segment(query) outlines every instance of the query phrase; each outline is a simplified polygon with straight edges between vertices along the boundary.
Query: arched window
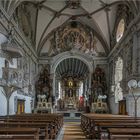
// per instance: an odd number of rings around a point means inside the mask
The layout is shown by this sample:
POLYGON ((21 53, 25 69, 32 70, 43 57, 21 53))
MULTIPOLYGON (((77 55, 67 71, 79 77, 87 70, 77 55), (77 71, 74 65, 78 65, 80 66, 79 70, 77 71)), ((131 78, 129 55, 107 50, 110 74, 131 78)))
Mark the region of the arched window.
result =
POLYGON ((122 37, 124 33, 125 26, 125 22, 124 19, 121 19, 119 22, 117 29, 116 36, 116 41, 119 42, 119 41, 122 37))
POLYGON ((119 103, 117 102, 123 99, 123 94, 122 89, 120 85, 121 80, 122 82, 123 76, 123 60, 119 57, 117 61, 116 60, 115 73, 115 103, 119 103))

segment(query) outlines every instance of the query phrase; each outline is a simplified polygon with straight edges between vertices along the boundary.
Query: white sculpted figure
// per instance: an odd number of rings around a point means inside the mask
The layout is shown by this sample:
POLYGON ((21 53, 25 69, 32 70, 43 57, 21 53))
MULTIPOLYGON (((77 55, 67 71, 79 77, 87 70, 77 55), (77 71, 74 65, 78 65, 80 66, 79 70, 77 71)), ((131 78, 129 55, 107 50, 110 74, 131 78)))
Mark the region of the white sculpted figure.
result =
POLYGON ((123 99, 123 94, 121 86, 120 88, 120 83, 117 83, 115 90, 115 103, 119 103, 117 102, 123 99))

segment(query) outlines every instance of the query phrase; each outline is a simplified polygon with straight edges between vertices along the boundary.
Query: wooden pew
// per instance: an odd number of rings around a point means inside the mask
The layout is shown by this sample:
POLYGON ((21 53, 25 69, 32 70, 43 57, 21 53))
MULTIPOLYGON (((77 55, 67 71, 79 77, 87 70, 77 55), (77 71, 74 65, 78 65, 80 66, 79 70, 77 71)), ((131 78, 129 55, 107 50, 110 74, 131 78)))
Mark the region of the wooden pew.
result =
POLYGON ((119 128, 117 129, 122 128, 140 128, 140 123, 135 123, 131 122, 133 123, 121 122, 108 122, 110 123, 106 122, 102 123, 103 122, 98 122, 97 124, 96 122, 97 129, 98 133, 97 131, 98 137, 99 139, 103 137, 101 136, 102 134, 103 133, 107 135, 108 135, 108 130, 107 132, 108 128, 117 128, 119 128))
POLYGON ((0 136, 0 140, 34 140, 34 136, 30 135, 24 135, 26 136, 20 135, 22 136, 14 135, 3 135, 5 136, 0 136))
MULTIPOLYGON (((136 121, 134 118, 127 115, 119 115, 103 114, 82 114, 81 117, 81 127, 83 130, 87 138, 96 138, 98 133, 98 136, 100 136, 99 130, 98 132, 97 129, 100 130, 96 127, 99 126, 99 122, 100 123, 100 127, 102 128, 101 123, 110 123, 107 127, 107 124, 104 124, 104 128, 105 126, 106 128, 110 126, 111 127, 112 127, 111 125, 112 121, 114 123, 118 124, 116 123, 124 123, 126 124, 123 126, 127 127, 128 124, 125 123, 134 123, 139 122, 140 122, 140 118, 139 117, 136 121)), ((115 124, 114 125, 114 127, 116 127, 118 126, 115 126, 115 124)))
POLYGON ((39 129, 37 128, 0 128, 0 139, 2 140, 6 139, 8 140, 13 139, 17 140, 21 140, 25 139, 24 140, 26 139, 39 140, 39 129))
POLYGON ((7 117, 9 118, 4 117, 6 118, 1 118, 0 121, 13 121, 13 123, 15 119, 17 121, 18 119, 19 122, 23 121, 32 122, 36 121, 36 123, 38 119, 39 120, 42 122, 48 121, 57 123, 58 125, 58 127, 62 127, 63 123, 63 116, 59 114, 57 115, 58 114, 53 115, 55 114, 50 115, 52 114, 46 115, 40 115, 29 114, 25 115, 14 115, 7 117))
POLYGON ((96 120, 89 126, 91 127, 87 127, 89 128, 85 130, 85 134, 91 138, 94 138, 95 135, 97 138, 101 138, 100 137, 101 132, 104 132, 108 129, 106 128, 112 127, 110 128, 115 127, 115 128, 118 127, 134 127, 132 128, 137 127, 139 127, 140 125, 140 123, 136 123, 135 121, 129 120, 131 121, 127 120, 96 120))
POLYGON ((19 123, 13 122, 1 122, 0 124, 0 128, 14 128, 12 127, 17 128, 39 128, 40 132, 39 130, 39 136, 44 139, 48 139, 53 138, 51 131, 50 129, 49 131, 50 124, 40 123, 29 123, 17 122, 19 123), (51 136, 50 134, 51 132, 51 136))
POLYGON ((31 122, 36 121, 37 123, 37 120, 41 120, 43 123, 43 120, 49 121, 49 119, 52 123, 52 121, 56 123, 57 124, 59 125, 57 126, 61 128, 63 125, 63 116, 59 114, 47 114, 43 115, 31 114, 25 114, 27 115, 23 114, 25 115, 14 115, 10 116, 3 118, 5 117, 0 118, 0 121, 9 121, 14 120, 18 121, 16 120, 23 121, 21 120, 25 121, 26 120, 31 122))
MULTIPOLYGON (((63 116, 59 114, 42 114, 44 115, 36 114, 25 114, 23 115, 14 115, 10 116, 0 117, 0 123, 3 123, 0 127, 8 127, 6 126, 11 127, 13 126, 18 127, 32 127, 39 128, 44 131, 45 131, 45 139, 55 139, 56 137, 63 125, 63 116)), ((41 130, 40 132, 42 132, 41 130)))
POLYGON ((108 139, 113 140, 134 140, 135 139, 139 140, 140 138, 140 128, 108 128, 108 131, 109 135, 108 139))
POLYGON ((49 131, 57 134, 60 129, 60 128, 57 123, 57 122, 52 121, 54 120, 31 120, 33 119, 27 120, 28 119, 24 120, 12 120, 4 121, 5 123, 9 123, 7 122, 12 123, 17 125, 21 125, 21 123, 24 125, 28 124, 27 125, 29 124, 33 126, 34 126, 35 123, 38 124, 36 123, 40 124, 44 125, 42 124, 50 126, 48 128, 48 130, 51 130, 49 131))

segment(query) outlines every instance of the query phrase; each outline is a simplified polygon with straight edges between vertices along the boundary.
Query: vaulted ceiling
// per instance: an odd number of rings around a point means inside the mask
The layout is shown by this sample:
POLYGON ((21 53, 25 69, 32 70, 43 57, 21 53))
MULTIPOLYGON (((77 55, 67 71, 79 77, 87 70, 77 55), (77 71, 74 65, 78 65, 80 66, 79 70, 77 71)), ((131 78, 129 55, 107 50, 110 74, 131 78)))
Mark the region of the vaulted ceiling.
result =
POLYGON ((89 72, 88 68, 86 64, 80 60, 75 58, 67 58, 69 59, 64 59, 62 62, 61 61, 57 67, 56 72, 57 77, 62 78, 67 77, 71 77, 79 79, 85 79, 83 78, 88 77, 89 72))
POLYGON ((133 0, 119 1, 121 0, 5 0, 1 2, 3 6, 7 12, 11 17, 17 15, 20 20, 19 24, 22 24, 22 27, 24 32, 26 36, 32 40, 34 49, 38 52, 40 52, 40 49, 44 47, 42 46, 48 47, 47 41, 46 37, 47 39, 51 33, 57 29, 57 27, 61 26, 67 22, 73 20, 75 20, 79 22, 88 26, 93 29, 100 43, 103 47, 104 51, 109 52, 111 49, 111 38, 113 30, 116 17, 117 4, 124 3, 131 6, 133 11, 137 11, 138 7, 137 1, 133 0))

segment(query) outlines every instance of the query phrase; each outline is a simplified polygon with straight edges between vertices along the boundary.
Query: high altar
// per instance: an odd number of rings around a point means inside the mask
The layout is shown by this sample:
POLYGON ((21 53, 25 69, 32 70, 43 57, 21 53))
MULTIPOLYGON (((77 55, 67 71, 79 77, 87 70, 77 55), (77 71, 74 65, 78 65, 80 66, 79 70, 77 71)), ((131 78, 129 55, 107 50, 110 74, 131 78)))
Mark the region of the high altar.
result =
POLYGON ((58 110, 79 110, 80 106, 81 108, 83 104, 81 102, 79 98, 79 93, 77 92, 79 88, 78 84, 77 84, 78 82, 73 80, 70 76, 68 79, 68 80, 63 82, 62 87, 63 91, 62 93, 62 97, 59 99, 57 104, 58 110))

